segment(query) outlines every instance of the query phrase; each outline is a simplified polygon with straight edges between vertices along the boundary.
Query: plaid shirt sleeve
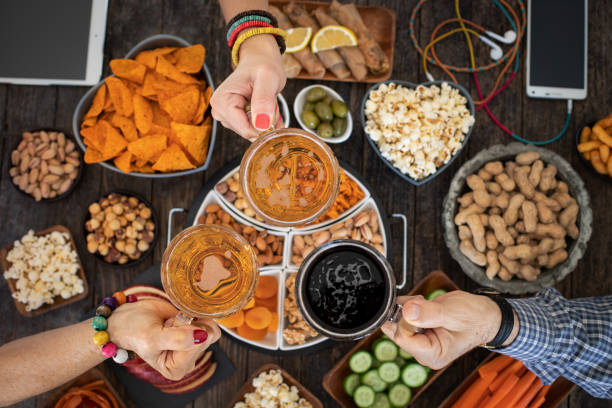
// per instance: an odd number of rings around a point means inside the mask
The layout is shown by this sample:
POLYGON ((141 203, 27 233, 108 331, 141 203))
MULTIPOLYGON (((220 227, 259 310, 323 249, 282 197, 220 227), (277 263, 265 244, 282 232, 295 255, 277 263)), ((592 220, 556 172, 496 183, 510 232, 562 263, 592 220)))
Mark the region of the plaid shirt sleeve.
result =
POLYGON ((524 299, 507 299, 517 314, 520 326, 517 338, 507 347, 496 351, 520 360, 546 384, 552 383, 557 377, 562 376, 575 383, 594 396, 604 398, 612 398, 612 295, 600 297, 567 300, 555 289, 549 288, 538 293, 535 297, 524 299))

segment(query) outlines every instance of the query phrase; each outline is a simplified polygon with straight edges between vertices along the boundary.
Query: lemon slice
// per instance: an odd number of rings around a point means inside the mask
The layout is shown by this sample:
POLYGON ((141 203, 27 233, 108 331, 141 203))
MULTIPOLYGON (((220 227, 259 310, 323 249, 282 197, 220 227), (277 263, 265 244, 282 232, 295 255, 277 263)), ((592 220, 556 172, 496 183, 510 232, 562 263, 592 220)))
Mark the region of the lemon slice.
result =
POLYGON ((317 31, 312 40, 311 47, 313 53, 345 46, 353 46, 357 45, 357 39, 354 33, 346 27, 338 25, 328 25, 317 31))
POLYGON ((299 27, 295 28, 287 29, 286 46, 286 53, 293 53, 301 50, 305 48, 308 44, 311 38, 312 34, 312 27, 299 27))

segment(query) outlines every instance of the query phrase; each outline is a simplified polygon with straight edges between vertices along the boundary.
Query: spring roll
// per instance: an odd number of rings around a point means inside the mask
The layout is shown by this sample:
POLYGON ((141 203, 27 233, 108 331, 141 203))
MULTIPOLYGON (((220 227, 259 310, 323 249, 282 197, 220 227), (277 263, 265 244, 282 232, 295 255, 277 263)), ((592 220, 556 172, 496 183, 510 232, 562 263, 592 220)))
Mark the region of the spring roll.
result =
MULTIPOLYGON (((299 51, 291 54, 312 77, 319 78, 323 77, 325 74, 325 68, 319 59, 312 53, 308 47, 307 47, 299 51)), ((292 28, 293 26, 289 19, 279 8, 270 5, 268 8, 269 12, 276 18, 279 24, 279 28, 286 30, 292 28)), ((283 58, 283 65, 285 66, 285 61, 283 58)))
MULTIPOLYGON (((363 54, 358 46, 348 46, 346 47, 339 47, 338 51, 343 58, 346 64, 350 70, 354 78, 361 82, 367 75, 368 71, 363 54)), ((328 15, 322 7, 318 7, 313 13, 321 26, 336 25, 340 24, 335 19, 328 15)))
MULTIPOLYGON (((334 75, 340 79, 348 78, 351 74, 339 53, 334 50, 319 51, 317 55, 325 67, 331 71, 334 75)), ((316 21, 309 15, 304 7, 291 2, 282 8, 295 25, 303 27, 311 27, 314 33, 320 28, 316 21)))
POLYGON ((374 38, 363 21, 357 9, 354 4, 341 4, 336 0, 332 0, 329 11, 332 17, 339 21, 343 25, 351 29, 357 35, 359 47, 363 53, 366 64, 371 72, 376 75, 382 74, 388 72, 390 68, 390 64, 386 55, 378 43, 374 38))
POLYGON ((284 70, 287 78, 293 78, 297 76, 301 71, 302 67, 298 61, 290 54, 282 54, 282 61, 284 70))

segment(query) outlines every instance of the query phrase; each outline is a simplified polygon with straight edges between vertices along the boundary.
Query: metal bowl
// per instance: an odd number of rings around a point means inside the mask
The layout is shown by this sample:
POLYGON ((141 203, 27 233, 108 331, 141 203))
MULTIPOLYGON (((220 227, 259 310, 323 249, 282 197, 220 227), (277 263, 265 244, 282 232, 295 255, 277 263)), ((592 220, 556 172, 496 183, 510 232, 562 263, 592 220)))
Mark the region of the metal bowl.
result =
MULTIPOLYGON (((169 173, 148 173, 130 172, 128 175, 119 169, 110 162, 99 162, 98 164, 108 169, 124 175, 137 177, 150 178, 167 178, 176 177, 193 174, 198 172, 205 171, 209 166, 211 161, 214 148, 217 130, 217 121, 213 119, 212 128, 206 160, 202 166, 188 170, 169 173)), ((160 34, 147 38, 139 43, 126 54, 125 58, 132 58, 139 53, 144 50, 152 49, 167 46, 186 47, 192 45, 180 37, 164 34, 160 34)), ((86 147, 80 134, 80 126, 82 119, 91 105, 91 103, 98 89, 104 83, 104 79, 88 90, 80 100, 74 112, 72 120, 73 132, 77 143, 83 152, 85 153, 86 147)), ((203 74, 208 85, 214 90, 214 85, 212 77, 205 62, 203 65, 203 74)))
POLYGON ((421 85, 425 86, 436 85, 440 85, 445 82, 450 86, 456 88, 467 100, 468 108, 472 116, 475 116, 475 110, 472 98, 469 92, 463 86, 447 81, 432 81, 419 84, 398 80, 389 80, 378 83, 370 88, 366 93, 362 101, 360 109, 361 120, 366 138, 372 148, 383 162, 394 172, 400 177, 411 184, 418 186, 422 185, 432 180, 447 169, 459 155, 467 143, 473 128, 473 124, 469 129, 465 136, 461 146, 449 160, 449 161, 437 169, 436 172, 420 180, 416 180, 403 173, 382 155, 375 141, 373 141, 365 130, 367 119, 365 115, 365 105, 371 92, 377 89, 383 84, 394 83, 409 88, 415 88, 421 85))
POLYGON ((549 150, 519 143, 512 143, 508 145, 496 145, 482 151, 462 166, 452 179, 449 191, 443 202, 442 220, 445 242, 452 256, 459 264, 465 273, 480 285, 494 288, 504 293, 521 294, 536 292, 546 287, 552 286, 563 279, 576 268, 578 261, 584 256, 592 231, 592 211, 590 205, 590 198, 583 182, 568 162, 557 154, 549 150), (554 165, 558 168, 557 176, 568 184, 570 193, 576 200, 579 206, 579 237, 575 240, 571 240, 568 244, 568 258, 563 262, 552 269, 543 271, 535 281, 528 281, 513 279, 509 281, 504 281, 496 277, 492 281, 485 276, 485 269, 471 262, 459 249, 459 240, 454 219, 457 209, 457 198, 466 191, 466 177, 475 173, 487 163, 494 160, 506 160, 514 158, 517 154, 526 151, 537 151, 545 163, 554 165))

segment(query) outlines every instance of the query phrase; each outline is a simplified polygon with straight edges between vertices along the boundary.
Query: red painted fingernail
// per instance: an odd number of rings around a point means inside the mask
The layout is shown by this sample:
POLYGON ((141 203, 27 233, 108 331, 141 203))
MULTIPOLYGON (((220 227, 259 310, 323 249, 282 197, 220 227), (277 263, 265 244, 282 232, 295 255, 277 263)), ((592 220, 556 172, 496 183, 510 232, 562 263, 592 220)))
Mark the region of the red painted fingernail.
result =
POLYGON ((259 114, 256 116, 255 125, 256 129, 260 129, 264 130, 269 128, 270 120, 269 116, 266 114, 259 114))
POLYGON ((192 321, 196 321, 199 319, 197 317, 193 317, 192 321))
POLYGON ((208 334, 206 331, 202 330, 194 330, 193 334, 194 340, 194 344, 200 344, 206 341, 208 336, 208 334))

